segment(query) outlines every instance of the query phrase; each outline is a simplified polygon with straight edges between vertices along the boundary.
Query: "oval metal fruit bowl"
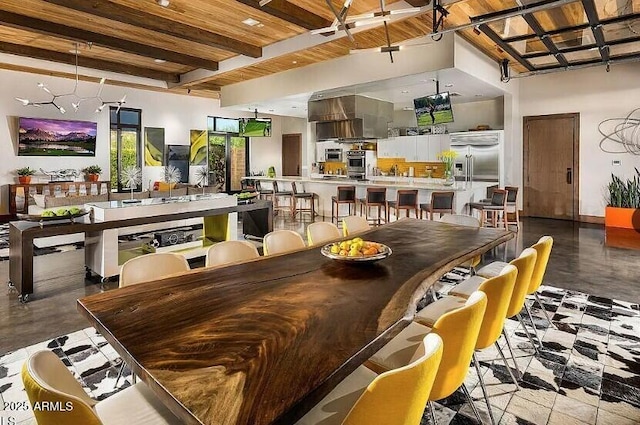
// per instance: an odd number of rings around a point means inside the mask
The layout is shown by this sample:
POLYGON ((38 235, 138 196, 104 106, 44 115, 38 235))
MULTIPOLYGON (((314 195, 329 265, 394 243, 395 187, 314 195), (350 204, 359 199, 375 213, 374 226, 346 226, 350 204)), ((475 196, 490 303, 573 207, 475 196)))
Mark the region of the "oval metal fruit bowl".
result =
POLYGON ((360 263, 373 262, 381 260, 393 254, 391 248, 383 244, 379 244, 381 252, 379 252, 376 254, 365 256, 352 256, 336 254, 331 252, 331 248, 333 243, 325 245, 321 248, 321 254, 331 259, 351 263, 360 263))

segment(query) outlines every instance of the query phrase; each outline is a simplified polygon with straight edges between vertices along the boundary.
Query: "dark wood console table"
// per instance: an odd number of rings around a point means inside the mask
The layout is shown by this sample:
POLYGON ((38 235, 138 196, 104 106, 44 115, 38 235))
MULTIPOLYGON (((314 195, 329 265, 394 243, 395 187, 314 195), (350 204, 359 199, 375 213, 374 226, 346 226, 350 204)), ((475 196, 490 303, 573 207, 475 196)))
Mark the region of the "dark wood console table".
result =
POLYGON ((53 236, 81 233, 94 233, 106 230, 155 223, 201 217, 207 217, 239 212, 243 212, 248 225, 244 232, 260 237, 273 230, 273 206, 271 201, 258 200, 254 202, 235 206, 172 214, 101 222, 92 222, 88 215, 78 219, 73 223, 68 220, 53 221, 42 225, 38 222, 24 221, 9 222, 9 236, 10 242, 9 255, 10 259, 9 268, 10 279, 8 283, 10 288, 17 289, 20 301, 25 302, 29 300, 34 288, 33 275, 34 239, 53 236))

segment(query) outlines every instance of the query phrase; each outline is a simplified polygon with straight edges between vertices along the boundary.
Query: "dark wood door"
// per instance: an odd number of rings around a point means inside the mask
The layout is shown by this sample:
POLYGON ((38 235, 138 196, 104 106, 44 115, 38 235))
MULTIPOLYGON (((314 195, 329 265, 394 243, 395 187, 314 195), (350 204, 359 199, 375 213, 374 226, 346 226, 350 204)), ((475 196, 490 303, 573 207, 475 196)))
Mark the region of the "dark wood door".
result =
POLYGON ((524 212, 527 216, 573 220, 579 220, 579 180, 579 113, 524 117, 524 212))
POLYGON ((301 176, 302 146, 302 134, 282 134, 282 162, 283 176, 301 176))

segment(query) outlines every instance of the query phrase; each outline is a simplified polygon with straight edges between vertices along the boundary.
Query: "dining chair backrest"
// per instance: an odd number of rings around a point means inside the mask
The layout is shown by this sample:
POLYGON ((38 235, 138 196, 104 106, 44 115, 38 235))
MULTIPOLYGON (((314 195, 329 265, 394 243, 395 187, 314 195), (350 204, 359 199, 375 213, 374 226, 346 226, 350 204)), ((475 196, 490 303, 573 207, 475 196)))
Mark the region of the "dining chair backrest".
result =
POLYGON ((101 421, 92 408, 97 402, 90 398, 79 383, 56 354, 51 351, 45 350, 32 353, 25 362, 23 366, 21 375, 24 387, 38 425, 102 425, 101 421), (36 403, 43 407, 43 402, 54 403, 62 408, 54 409, 34 409, 36 403))
POLYGON ((123 264, 121 268, 119 280, 119 287, 123 287, 134 284, 163 278, 175 274, 187 272, 191 269, 188 262, 183 255, 173 253, 151 253, 130 259, 123 264))
POLYGON ((355 186, 338 186, 337 189, 337 200, 341 202, 347 202, 351 201, 355 202, 356 196, 356 190, 355 186))
POLYGON ((264 236, 263 245, 264 256, 279 254, 297 250, 306 247, 303 238, 297 232, 290 230, 275 230, 264 236))
POLYGON ((475 227, 479 228, 481 225, 480 221, 475 217, 466 215, 456 214, 445 214, 438 220, 441 222, 458 225, 471 227, 475 227))
POLYGON ((487 305, 482 322, 476 346, 478 350, 484 349, 492 345, 497 341, 501 334, 505 323, 507 310, 510 304, 516 279, 519 270, 513 265, 507 265, 503 269, 497 276, 485 280, 477 289, 487 294, 487 305))
POLYGON ((398 208, 404 208, 408 207, 417 209, 418 203, 418 190, 411 190, 401 189, 397 191, 397 204, 396 202, 398 208))
POLYGON ((296 183, 295 182, 291 182, 292 193, 294 194, 298 194, 297 187, 296 183))
POLYGON ((254 259, 259 257, 258 251, 255 245, 247 241, 231 240, 217 243, 208 248, 206 255, 205 266, 208 267, 217 266, 254 259))
POLYGON ((506 315, 507 319, 513 317, 521 311, 524 305, 531 280, 537 257, 537 251, 532 248, 525 248, 518 257, 509 263, 519 269, 510 303, 506 315))
POLYGON ((517 201, 517 196, 519 188, 514 186, 505 186, 505 190, 507 191, 507 198, 506 202, 510 204, 516 203, 517 201))
POLYGON ((372 227, 370 225, 365 217, 359 216, 348 216, 344 217, 342 222, 343 234, 345 237, 368 230, 372 227))
POLYGON ((256 180, 255 183, 255 190, 259 192, 263 189, 262 188, 260 180, 256 180))
POLYGON ((453 203, 455 192, 451 191, 442 192, 434 191, 431 198, 431 210, 453 210, 453 203))
POLYGON ((347 425, 367 425, 374 424, 397 425, 411 425, 420 423, 442 357, 443 349, 442 339, 437 334, 428 334, 424 339, 417 352, 416 360, 406 366, 383 373, 376 377, 368 386, 349 412, 342 424, 347 425))
POLYGON ((535 293, 541 285, 543 281, 553 244, 553 238, 550 236, 542 236, 536 244, 531 247, 537 251, 537 257, 528 291, 529 295, 535 293))
POLYGON ((366 193, 366 202, 369 204, 386 204, 386 188, 378 187, 368 187, 366 193))
POLYGON ((279 192, 278 184, 276 180, 272 181, 272 186, 274 194, 275 193, 279 192))
POLYGON ((307 241, 309 246, 317 245, 332 240, 339 239, 342 235, 338 227, 332 223, 328 222, 315 222, 308 225, 307 230, 307 241))
POLYGON ((463 307, 449 312, 441 316, 433 326, 432 331, 441 337, 443 341, 443 355, 429 400, 439 400, 452 394, 464 383, 475 348, 487 303, 487 296, 481 291, 475 291, 470 296, 463 307))
POLYGON ((504 206, 506 205, 507 197, 507 191, 503 189, 494 189, 494 190, 491 197, 491 205, 496 206, 504 206))

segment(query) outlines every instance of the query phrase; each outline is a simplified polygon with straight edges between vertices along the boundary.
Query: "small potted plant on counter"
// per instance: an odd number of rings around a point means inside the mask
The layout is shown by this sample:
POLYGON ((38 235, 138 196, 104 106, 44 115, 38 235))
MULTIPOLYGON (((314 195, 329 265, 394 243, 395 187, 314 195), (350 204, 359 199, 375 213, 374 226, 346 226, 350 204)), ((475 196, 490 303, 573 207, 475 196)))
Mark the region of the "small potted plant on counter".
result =
POLYGON ((18 174, 18 179, 20 184, 29 184, 31 180, 31 176, 35 174, 36 170, 32 169, 29 167, 24 167, 16 170, 17 176, 18 174))
POLYGON ((102 171, 101 167, 98 165, 91 165, 82 169, 82 171, 86 176, 88 180, 88 181, 95 182, 99 180, 99 177, 102 171))

